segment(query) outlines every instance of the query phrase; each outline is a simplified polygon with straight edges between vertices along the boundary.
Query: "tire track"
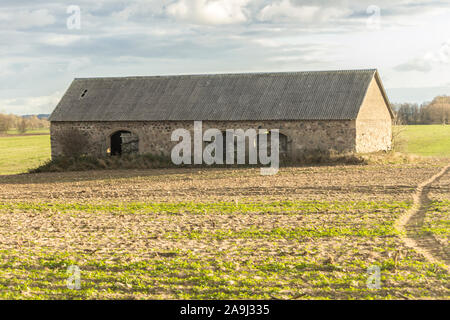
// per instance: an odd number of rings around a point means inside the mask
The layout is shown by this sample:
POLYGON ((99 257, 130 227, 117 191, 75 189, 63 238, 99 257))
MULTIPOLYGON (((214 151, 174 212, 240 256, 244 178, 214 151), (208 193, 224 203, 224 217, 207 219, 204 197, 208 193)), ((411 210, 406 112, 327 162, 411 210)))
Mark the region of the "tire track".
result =
POLYGON ((448 273, 450 271, 450 254, 448 246, 444 247, 441 243, 436 240, 433 235, 420 232, 424 223, 425 216, 428 207, 431 201, 428 197, 429 188, 431 184, 443 176, 449 170, 450 165, 446 165, 441 171, 434 175, 429 179, 419 184, 413 197, 413 204, 410 210, 396 221, 396 227, 402 234, 402 239, 406 245, 423 255, 426 259, 432 263, 438 263, 443 264, 448 273))

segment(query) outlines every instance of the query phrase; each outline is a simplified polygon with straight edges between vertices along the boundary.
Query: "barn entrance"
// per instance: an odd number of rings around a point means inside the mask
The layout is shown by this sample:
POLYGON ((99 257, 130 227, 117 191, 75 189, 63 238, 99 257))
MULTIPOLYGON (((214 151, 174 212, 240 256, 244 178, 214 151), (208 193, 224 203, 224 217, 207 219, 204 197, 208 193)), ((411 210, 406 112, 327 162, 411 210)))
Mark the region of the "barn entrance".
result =
MULTIPOLYGON (((285 135, 281 133, 278 134, 279 142, 279 152, 280 158, 282 158, 286 157, 289 151, 288 148, 288 137, 285 135)), ((257 149, 258 151, 261 148, 260 143, 261 139, 266 139, 267 153, 265 154, 270 155, 271 153, 271 142, 272 138, 271 135, 272 135, 270 131, 266 131, 268 132, 262 134, 258 134, 256 143, 257 149), (263 136, 266 135, 267 137, 263 136)))
POLYGON ((111 150, 110 148, 111 155, 118 155, 138 153, 139 149, 138 148, 139 140, 138 136, 129 131, 118 131, 111 135, 111 150))

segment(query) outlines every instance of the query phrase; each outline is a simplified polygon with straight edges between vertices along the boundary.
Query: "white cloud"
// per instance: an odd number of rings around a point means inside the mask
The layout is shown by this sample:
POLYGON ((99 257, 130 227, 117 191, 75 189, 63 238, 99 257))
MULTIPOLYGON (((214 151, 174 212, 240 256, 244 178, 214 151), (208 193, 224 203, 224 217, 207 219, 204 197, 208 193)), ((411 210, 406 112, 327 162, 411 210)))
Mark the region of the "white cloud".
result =
POLYGON ((442 42, 448 38, 448 17, 450 10, 450 0, 354 0, 132 0, 78 0, 74 2, 59 1, 1 0, 0 5, 0 110, 21 113, 35 113, 53 109, 57 101, 50 103, 46 95, 56 91, 64 92, 74 77, 89 77, 160 74, 303 70, 378 67, 383 77, 390 76, 387 87, 440 86, 450 80, 450 56, 445 46, 440 49, 442 42), (78 4, 81 9, 82 26, 80 30, 66 30, 67 4, 78 4), (373 4, 381 8, 381 29, 374 32, 366 27, 366 22, 371 16, 366 9, 373 4), (422 72, 417 75, 409 70, 422 72))
POLYGON ((403 63, 395 67, 394 66, 394 70, 402 72, 418 71, 421 72, 429 72, 432 70, 432 66, 430 62, 424 59, 421 59, 417 58, 404 63, 403 63))
POLYGON ((331 7, 323 7, 315 5, 306 5, 296 6, 292 4, 290 0, 283 0, 279 2, 272 3, 264 7, 260 12, 258 16, 259 20, 276 22, 277 21, 288 21, 300 23, 314 23, 343 17, 351 12, 350 10, 331 7))
POLYGON ((5 10, 0 13, 0 24, 1 28, 6 29, 23 29, 35 27, 41 27, 54 24, 56 20, 54 16, 46 9, 38 9, 36 10, 5 10))
POLYGON ((449 63, 450 59, 450 40, 445 41, 447 42, 442 43, 442 44, 439 50, 435 52, 427 52, 424 57, 424 60, 426 60, 432 63, 444 64, 449 63))
POLYGON ((284 45, 283 44, 281 41, 274 39, 261 38, 259 39, 253 39, 252 42, 257 44, 263 47, 274 48, 280 47, 284 45))
POLYGON ((78 35, 49 34, 40 38, 40 42, 44 44, 55 46, 69 46, 80 40, 84 38, 89 38, 78 35))
POLYGON ((186 21, 197 24, 217 25, 241 23, 247 21, 247 17, 245 7, 249 2, 250 0, 189 0, 180 0, 172 4, 167 7, 167 14, 177 19, 186 21))
POLYGON ((71 59, 67 67, 67 71, 74 73, 84 69, 90 66, 92 62, 90 58, 88 57, 78 57, 80 58, 75 58, 71 59))
POLYGON ((62 96, 62 93, 58 91, 50 95, 46 96, 29 97, 8 99, 4 99, 0 100, 0 112, 5 111, 10 112, 16 114, 29 114, 48 113, 52 111, 58 103, 62 96))
POLYGON ((280 56, 274 56, 267 59, 268 61, 281 62, 287 62, 298 61, 314 63, 315 62, 324 62, 313 57, 309 57, 302 55, 303 56, 295 55, 282 55, 280 56))
POLYGON ((111 15, 116 21, 125 20, 131 20, 135 17, 140 16, 149 17, 163 13, 163 8, 165 0, 154 0, 150 1, 146 0, 136 0, 131 4, 119 11, 115 12, 111 15))
POLYGON ((443 42, 438 51, 429 51, 424 54, 423 57, 413 59, 407 62, 393 68, 397 71, 405 72, 414 71, 425 72, 429 72, 436 66, 450 63, 450 40, 447 41, 443 42))

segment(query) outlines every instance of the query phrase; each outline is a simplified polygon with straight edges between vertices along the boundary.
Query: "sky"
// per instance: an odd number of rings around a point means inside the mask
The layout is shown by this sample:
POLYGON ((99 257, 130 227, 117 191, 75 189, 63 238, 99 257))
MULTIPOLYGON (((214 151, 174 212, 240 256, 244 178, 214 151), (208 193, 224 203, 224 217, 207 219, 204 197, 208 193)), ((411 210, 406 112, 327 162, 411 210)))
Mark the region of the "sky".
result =
POLYGON ((410 102, 420 103, 431 100, 436 95, 450 95, 450 0, 400 0, 338 0, 334 1, 316 0, 140 0, 133 1, 101 0, 39 1, 35 0, 0 0, 0 112, 19 114, 51 113, 74 78, 86 77, 139 76, 184 74, 303 71, 378 68, 391 103, 410 102))

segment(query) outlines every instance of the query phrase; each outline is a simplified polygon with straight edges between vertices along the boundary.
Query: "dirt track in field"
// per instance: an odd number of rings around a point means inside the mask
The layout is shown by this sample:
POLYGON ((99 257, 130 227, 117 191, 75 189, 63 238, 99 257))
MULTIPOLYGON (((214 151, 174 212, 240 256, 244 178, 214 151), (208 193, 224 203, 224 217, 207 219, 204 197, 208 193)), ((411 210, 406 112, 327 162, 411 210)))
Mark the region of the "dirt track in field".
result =
POLYGON ((399 229, 407 233, 403 239, 407 245, 420 253, 433 263, 443 263, 445 266, 448 272, 450 272, 450 249, 448 245, 449 244, 443 245, 431 234, 421 232, 427 211, 427 209, 431 202, 428 196, 430 190, 430 186, 444 176, 449 174, 450 165, 448 165, 439 172, 423 182, 419 185, 416 192, 413 197, 414 202, 412 207, 398 222, 399 229))

